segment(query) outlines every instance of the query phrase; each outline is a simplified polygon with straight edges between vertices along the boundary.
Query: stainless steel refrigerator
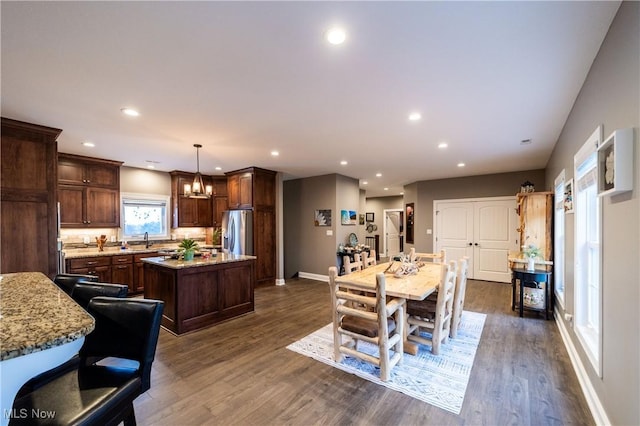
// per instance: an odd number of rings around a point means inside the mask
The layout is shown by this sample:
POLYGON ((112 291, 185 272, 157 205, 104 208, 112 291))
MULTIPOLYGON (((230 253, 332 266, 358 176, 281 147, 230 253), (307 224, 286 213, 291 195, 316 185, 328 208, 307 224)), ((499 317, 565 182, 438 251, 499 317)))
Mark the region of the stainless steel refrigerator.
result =
POLYGON ((253 221, 252 216, 253 212, 249 210, 233 210, 223 212, 222 221, 222 229, 223 253, 246 255, 254 255, 253 240, 253 221))

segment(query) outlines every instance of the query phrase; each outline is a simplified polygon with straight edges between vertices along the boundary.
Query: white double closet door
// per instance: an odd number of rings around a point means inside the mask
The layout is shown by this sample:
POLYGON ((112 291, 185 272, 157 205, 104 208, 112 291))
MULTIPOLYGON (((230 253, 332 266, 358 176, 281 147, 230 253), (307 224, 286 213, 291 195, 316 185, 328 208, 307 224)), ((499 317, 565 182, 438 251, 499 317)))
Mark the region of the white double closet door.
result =
POLYGON ((435 235, 434 247, 438 251, 445 248, 447 260, 457 260, 467 255, 470 259, 468 277, 473 279, 504 282, 511 282, 511 273, 508 266, 508 252, 519 250, 518 220, 515 197, 499 197, 492 198, 434 201, 435 235))

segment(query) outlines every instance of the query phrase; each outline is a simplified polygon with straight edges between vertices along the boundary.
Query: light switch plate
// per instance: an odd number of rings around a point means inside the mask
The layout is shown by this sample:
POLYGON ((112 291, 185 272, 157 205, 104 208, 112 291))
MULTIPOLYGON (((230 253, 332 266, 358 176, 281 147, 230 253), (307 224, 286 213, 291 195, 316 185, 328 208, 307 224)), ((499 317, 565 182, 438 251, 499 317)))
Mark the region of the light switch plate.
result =
POLYGON ((426 231, 427 235, 432 235, 432 229, 427 229, 426 231))
POLYGON ((327 236, 331 236, 333 235, 333 231, 331 230, 326 230, 326 234, 327 236))

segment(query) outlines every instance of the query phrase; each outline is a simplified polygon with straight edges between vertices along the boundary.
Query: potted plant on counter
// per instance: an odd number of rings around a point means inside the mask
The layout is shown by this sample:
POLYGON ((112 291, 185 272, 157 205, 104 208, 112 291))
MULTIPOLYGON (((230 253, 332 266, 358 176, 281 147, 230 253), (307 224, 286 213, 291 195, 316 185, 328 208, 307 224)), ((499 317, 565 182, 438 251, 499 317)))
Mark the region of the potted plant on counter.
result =
POLYGON ((192 239, 187 238, 182 240, 178 246, 178 252, 182 253, 183 257, 185 261, 193 260, 195 252, 199 247, 197 243, 192 239))

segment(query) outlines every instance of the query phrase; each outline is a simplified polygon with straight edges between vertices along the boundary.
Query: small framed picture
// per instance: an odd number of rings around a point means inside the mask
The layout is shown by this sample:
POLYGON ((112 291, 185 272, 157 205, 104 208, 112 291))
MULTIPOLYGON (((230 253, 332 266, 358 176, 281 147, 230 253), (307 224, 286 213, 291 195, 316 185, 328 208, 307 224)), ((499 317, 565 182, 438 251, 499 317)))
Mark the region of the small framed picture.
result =
POLYGON ((374 222, 374 214, 373 212, 370 212, 366 213, 366 222, 374 222))
POLYGON ((570 179, 565 183, 564 198, 564 210, 566 214, 574 213, 573 192, 574 180, 570 179))
POLYGON ((315 210, 314 222, 315 226, 331 226, 332 224, 332 220, 331 209, 325 209, 321 210, 315 210))
POLYGON ((364 225, 365 223, 365 215, 363 214, 359 214, 359 225, 364 225))

